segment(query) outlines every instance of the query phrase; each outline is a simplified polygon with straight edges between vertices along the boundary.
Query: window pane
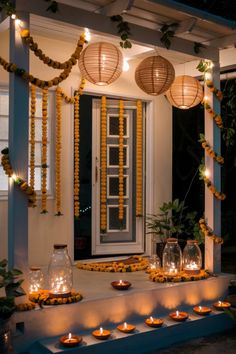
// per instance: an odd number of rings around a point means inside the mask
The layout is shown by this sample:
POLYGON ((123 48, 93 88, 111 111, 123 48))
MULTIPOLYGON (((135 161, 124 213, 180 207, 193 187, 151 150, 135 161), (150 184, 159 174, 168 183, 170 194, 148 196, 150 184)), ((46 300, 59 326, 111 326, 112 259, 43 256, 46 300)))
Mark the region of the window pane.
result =
MULTIPOLYGON (((119 136, 119 117, 117 116, 109 116, 109 135, 112 136, 119 136)), ((128 117, 124 116, 124 135, 127 136, 127 118, 128 117)))
POLYGON ((0 94, 0 115, 4 115, 8 116, 9 112, 9 101, 8 94, 7 92, 1 91, 0 94))
MULTIPOLYGON (((35 189, 36 191, 40 191, 41 189, 41 167, 36 167, 35 170, 35 189)), ((47 174, 47 188, 49 191, 50 187, 50 170, 48 167, 47 174)), ((30 172, 29 173, 30 175, 30 172)))
POLYGON ((109 207, 109 221, 108 219, 109 225, 109 230, 120 230, 122 225, 122 229, 126 229, 126 208, 124 208, 124 218, 121 226, 121 223, 118 217, 119 215, 119 211, 118 207, 109 207))
POLYGON ((41 97, 36 97, 36 109, 35 116, 38 117, 42 117, 42 101, 41 97))
POLYGON ((0 139, 8 139, 8 117, 0 117, 0 139))
MULTIPOLYGON (((118 196, 119 194, 119 178, 117 177, 110 177, 109 175, 109 196, 118 196)), ((124 196, 127 196, 127 192, 126 188, 127 182, 127 177, 124 177, 124 196)))
MULTIPOLYGON (((109 146, 109 165, 112 166, 118 166, 119 164, 119 147, 117 146, 118 147, 109 146)), ((124 151, 123 154, 124 158, 124 162, 123 162, 126 167, 127 163, 127 149, 125 146, 123 150, 124 151)))

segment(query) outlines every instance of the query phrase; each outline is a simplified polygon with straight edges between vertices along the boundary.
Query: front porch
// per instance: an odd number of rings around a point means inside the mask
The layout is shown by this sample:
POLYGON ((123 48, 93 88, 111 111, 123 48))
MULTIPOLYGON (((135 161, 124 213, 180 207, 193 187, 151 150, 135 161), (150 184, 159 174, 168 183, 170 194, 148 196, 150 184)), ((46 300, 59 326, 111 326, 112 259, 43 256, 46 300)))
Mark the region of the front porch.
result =
POLYGON ((138 353, 147 353, 182 341, 223 331, 232 327, 236 324, 225 313, 213 310, 211 314, 205 317, 194 314, 193 309, 194 305, 206 305, 211 307, 214 302, 224 299, 227 293, 229 282, 235 275, 223 274, 204 280, 192 282, 159 284, 148 280, 148 274, 143 271, 128 273, 114 273, 92 272, 81 270, 74 268, 74 281, 75 287, 85 298, 79 303, 67 305, 52 306, 27 312, 19 312, 14 315, 12 326, 18 328, 13 340, 15 352, 24 352, 28 350, 30 354, 49 353, 56 353, 69 351, 81 353, 104 352, 104 350, 111 350, 115 353, 123 352, 128 354, 138 349, 138 353), (78 348, 66 349, 60 346, 58 341, 59 337, 70 332, 83 336, 83 342, 78 348), (101 326, 111 331, 111 338, 105 341, 100 341, 92 337, 91 332, 101 326), (177 310, 189 312, 189 319, 183 323, 175 322, 169 318, 168 314, 177 310), (132 285, 128 291, 119 291, 112 288, 110 282, 118 279, 129 280, 132 285), (164 324, 162 328, 155 329, 147 326, 143 321, 151 316, 164 319, 164 324), (123 334, 116 329, 117 325, 125 321, 133 324, 137 327, 133 334, 123 334), (145 339, 145 346, 141 345, 145 339))

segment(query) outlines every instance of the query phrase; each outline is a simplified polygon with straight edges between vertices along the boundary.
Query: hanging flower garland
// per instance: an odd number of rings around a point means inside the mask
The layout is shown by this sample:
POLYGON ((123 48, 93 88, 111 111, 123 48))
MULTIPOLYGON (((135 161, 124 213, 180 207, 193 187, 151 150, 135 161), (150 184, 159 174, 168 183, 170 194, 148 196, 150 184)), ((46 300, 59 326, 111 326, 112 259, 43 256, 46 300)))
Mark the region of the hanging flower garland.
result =
MULTIPOLYGON (((48 88, 53 86, 57 86, 60 82, 64 81, 69 75, 71 71, 74 60, 69 59, 69 63, 65 69, 61 72, 59 76, 57 76, 50 80, 42 80, 32 75, 23 69, 18 67, 15 63, 10 63, 5 60, 0 56, 0 64, 6 71, 14 73, 19 76, 24 80, 40 88, 48 88)), ((82 51, 85 40, 83 35, 81 35, 80 38, 79 42, 79 46, 75 55, 79 58, 81 51, 82 51)))
POLYGON ((124 102, 123 100, 119 100, 119 171, 118 175, 119 183, 119 194, 118 209, 119 209, 118 213, 118 217, 121 224, 121 227, 124 217, 124 102))
POLYGON ((26 193, 28 200, 28 207, 35 207, 36 199, 36 193, 32 187, 28 185, 28 183, 24 180, 18 176, 14 176, 12 167, 10 162, 9 155, 9 150, 10 149, 6 148, 1 151, 2 154, 1 163, 6 175, 13 178, 15 184, 18 185, 23 192, 26 193))
POLYGON ((223 244, 223 239, 220 237, 214 234, 212 229, 208 226, 206 220, 203 218, 202 217, 199 221, 200 230, 204 233, 205 236, 210 238, 211 239, 216 243, 219 244, 223 244))
POLYGON ((20 32, 21 36, 29 46, 29 49, 34 52, 35 55, 45 64, 55 69, 63 69, 63 70, 70 67, 71 66, 75 65, 80 55, 80 48, 82 49, 85 42, 85 38, 84 34, 81 35, 79 41, 78 39, 77 45, 75 50, 72 54, 69 59, 62 63, 54 60, 44 54, 42 50, 38 48, 38 44, 34 41, 33 37, 30 35, 30 31, 26 29, 24 29, 20 32))
POLYGON ((61 211, 61 146, 62 148, 61 141, 61 134, 62 106, 62 98, 61 91, 60 87, 57 87, 56 92, 56 153, 55 160, 56 158, 55 167, 55 182, 56 187, 55 189, 56 211, 56 216, 60 216, 63 215, 61 211))
POLYGON ((42 138, 41 159, 41 209, 41 213, 45 215, 48 211, 47 210, 47 167, 48 169, 47 160, 47 145, 48 141, 47 137, 48 113, 48 88, 47 90, 46 88, 42 90, 42 138))
POLYGON ((214 111, 208 102, 207 103, 204 99, 202 103, 207 112, 211 115, 212 118, 215 122, 217 126, 221 129, 223 128, 223 123, 221 115, 215 113, 214 111))
POLYGON ((142 195, 142 180, 143 160, 143 141, 142 143, 143 138, 142 125, 143 118, 142 117, 142 102, 141 100, 137 100, 136 105, 136 217, 138 217, 142 216, 142 202, 143 204, 142 195))
POLYGON ((103 233, 105 233, 107 228, 107 140, 107 118, 106 97, 102 95, 101 102, 101 172, 100 183, 101 187, 100 196, 100 204, 101 202, 100 209, 101 207, 100 216, 100 228, 103 233))
POLYGON ((211 147, 209 143, 206 140, 204 135, 202 134, 200 134, 200 138, 199 141, 206 152, 206 153, 221 165, 225 164, 224 163, 224 158, 216 153, 211 147))
POLYGON ((31 97, 30 108, 30 185, 33 190, 35 186, 35 122, 36 102, 36 87, 33 85, 31 85, 30 88, 31 97))
POLYGON ((79 107, 79 97, 78 92, 77 92, 74 97, 74 216, 77 220, 79 218, 80 212, 79 192, 80 182, 79 184, 80 177, 79 179, 80 170, 79 172, 80 153, 79 148, 80 134, 79 107))
POLYGON ((216 96, 219 101, 222 101, 223 98, 223 94, 221 90, 217 89, 214 85, 212 80, 207 79, 206 81, 205 79, 205 83, 206 85, 212 93, 216 96))
POLYGON ((200 164, 199 169, 200 175, 200 179, 202 179, 206 185, 207 187, 214 196, 217 199, 222 201, 225 200, 226 196, 224 193, 217 191, 216 187, 214 185, 206 175, 206 168, 204 164, 200 164))

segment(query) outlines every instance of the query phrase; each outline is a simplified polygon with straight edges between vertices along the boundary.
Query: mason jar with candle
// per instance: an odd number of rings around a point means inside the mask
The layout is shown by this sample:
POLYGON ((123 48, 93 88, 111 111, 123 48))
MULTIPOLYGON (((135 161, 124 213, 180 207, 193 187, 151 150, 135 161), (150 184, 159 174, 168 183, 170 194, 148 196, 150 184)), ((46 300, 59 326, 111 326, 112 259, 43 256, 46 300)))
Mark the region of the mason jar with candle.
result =
POLYGON ((187 240, 187 243, 183 251, 183 268, 184 272, 191 275, 198 274, 199 274, 202 266, 202 258, 201 251, 198 245, 198 241, 196 240, 187 240))
POLYGON ((63 244, 55 244, 54 247, 53 253, 52 253, 48 269, 48 273, 49 291, 51 296, 58 297, 63 297, 70 296, 73 282, 72 269, 72 265, 71 260, 68 253, 67 245, 63 244))
POLYGON ((44 287, 44 276, 42 271, 40 267, 30 267, 29 274, 29 292, 31 293, 39 291, 43 289, 44 287))
POLYGON ((169 275, 176 275, 181 271, 182 267, 182 254, 181 249, 176 238, 168 238, 163 253, 163 267, 164 273, 168 274, 169 275))

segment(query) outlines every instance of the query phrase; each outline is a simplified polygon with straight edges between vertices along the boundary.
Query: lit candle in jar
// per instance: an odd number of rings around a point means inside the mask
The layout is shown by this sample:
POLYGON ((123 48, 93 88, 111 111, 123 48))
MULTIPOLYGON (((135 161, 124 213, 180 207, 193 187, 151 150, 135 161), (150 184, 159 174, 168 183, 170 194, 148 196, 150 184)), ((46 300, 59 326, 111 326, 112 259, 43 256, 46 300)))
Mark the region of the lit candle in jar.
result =
POLYGON ((74 347, 78 345, 82 340, 82 337, 76 336, 77 335, 72 335, 70 332, 69 334, 64 336, 60 338, 60 342, 63 346, 68 347, 74 347))
POLYGON ((203 315, 202 316, 210 314, 212 312, 211 308, 204 306, 195 306, 193 309, 193 311, 199 315, 203 315))
POLYGON ((231 307, 231 303, 222 301, 219 301, 213 304, 213 305, 216 310, 221 311, 226 310, 224 309, 229 309, 231 307))
POLYGON ((151 316, 145 320, 145 322, 148 326, 158 328, 156 327, 161 327, 163 325, 164 321, 162 319, 158 318, 154 318, 151 316))
POLYGON ((188 317, 188 314, 185 312, 181 312, 177 310, 178 311, 169 314, 170 318, 171 318, 176 321, 181 322, 185 321, 188 317))
POLYGON ((135 330, 136 327, 135 326, 131 324, 127 324, 127 322, 124 322, 124 323, 118 326, 117 325, 117 329, 121 331, 122 332, 126 333, 130 333, 135 330))
POLYGON ((99 330, 96 330, 92 332, 92 334, 95 338, 99 339, 103 339, 101 340, 105 339, 109 338, 109 337, 111 334, 112 333, 108 330, 102 328, 104 327, 100 327, 99 330))
POLYGON ((185 265, 184 270, 187 274, 198 274, 200 271, 199 265, 196 262, 192 261, 190 263, 185 265))

